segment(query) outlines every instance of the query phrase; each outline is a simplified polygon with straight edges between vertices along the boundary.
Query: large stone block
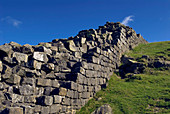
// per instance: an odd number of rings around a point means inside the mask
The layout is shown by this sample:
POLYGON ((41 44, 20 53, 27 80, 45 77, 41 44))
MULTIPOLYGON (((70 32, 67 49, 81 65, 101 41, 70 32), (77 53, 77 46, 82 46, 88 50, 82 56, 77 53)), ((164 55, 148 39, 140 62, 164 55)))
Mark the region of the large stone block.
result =
POLYGON ((24 102, 27 103, 36 103, 36 97, 34 96, 24 96, 24 102))
POLYGON ((54 103, 58 104, 62 102, 63 97, 58 95, 54 95, 53 97, 54 101, 54 103))
POLYGON ((28 54, 33 53, 34 50, 31 45, 27 44, 26 44, 22 46, 22 52, 28 54))
POLYGON ((23 114, 23 108, 17 107, 10 107, 5 109, 7 110, 3 112, 5 113, 3 114, 23 114))
POLYGON ((52 86, 52 81, 50 79, 46 79, 38 78, 37 81, 37 85, 40 86, 52 86))
POLYGON ((22 81, 22 84, 28 84, 32 86, 35 86, 35 79, 34 78, 30 78, 24 77, 22 81))
POLYGON ((23 85, 19 87, 19 91, 21 95, 33 95, 35 91, 35 88, 33 86, 27 85, 23 85))
POLYGON ((87 99, 91 98, 90 97, 90 92, 83 92, 82 94, 82 98, 87 99))
POLYGON ((50 106, 50 113, 59 113, 61 109, 61 105, 59 104, 52 104, 54 105, 50 106))
POLYGON ((20 84, 21 77, 15 74, 12 74, 9 79, 5 80, 7 83, 14 84, 20 84))
POLYGON ((67 93, 67 89, 62 87, 60 87, 59 90, 59 95, 61 96, 65 96, 67 93))
POLYGON ((19 63, 21 62, 23 62, 27 63, 28 59, 28 55, 23 53, 15 52, 13 54, 13 58, 14 56, 19 63))
POLYGON ((46 63, 48 60, 47 55, 43 52, 34 52, 33 54, 33 58, 36 60, 41 61, 46 63))
POLYGON ((47 105, 48 106, 53 104, 53 97, 51 96, 44 96, 43 99, 44 97, 43 101, 44 105, 47 105))
POLYGON ((12 46, 8 45, 1 45, 0 48, 0 55, 5 56, 11 57, 11 55, 13 51, 12 50, 12 46))

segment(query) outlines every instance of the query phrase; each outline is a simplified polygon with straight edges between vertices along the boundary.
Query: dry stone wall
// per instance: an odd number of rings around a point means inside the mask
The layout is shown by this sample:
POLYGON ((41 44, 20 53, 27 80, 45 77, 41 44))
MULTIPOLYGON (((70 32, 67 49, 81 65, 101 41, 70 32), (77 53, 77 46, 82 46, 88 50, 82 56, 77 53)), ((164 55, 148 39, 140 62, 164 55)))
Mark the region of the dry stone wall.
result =
POLYGON ((39 43, 39 45, 34 46, 27 44, 22 46, 14 42, 6 44, 0 46, 0 112, 7 114, 7 113, 14 114, 41 114, 64 113, 75 113, 75 111, 79 109, 86 104, 88 100, 94 96, 96 92, 100 90, 106 86, 109 79, 115 69, 119 66, 120 62, 120 58, 123 53, 133 48, 141 43, 147 43, 140 34, 136 34, 136 33, 132 28, 123 25, 119 23, 107 22, 104 26, 100 26, 98 29, 92 29, 80 31, 77 36, 66 39, 56 39, 51 42, 45 43, 39 43))

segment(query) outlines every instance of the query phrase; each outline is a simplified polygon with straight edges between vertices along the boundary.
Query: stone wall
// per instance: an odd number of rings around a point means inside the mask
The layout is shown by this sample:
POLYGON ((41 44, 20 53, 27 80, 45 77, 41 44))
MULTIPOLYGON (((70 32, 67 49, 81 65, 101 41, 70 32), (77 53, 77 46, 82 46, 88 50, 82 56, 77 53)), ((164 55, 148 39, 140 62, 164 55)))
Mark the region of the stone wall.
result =
POLYGON ((14 42, 6 44, 0 46, 0 113, 21 114, 37 114, 60 113, 75 113, 75 111, 79 109, 86 104, 88 100, 94 96, 96 92, 100 90, 106 86, 110 76, 120 63, 120 58, 123 53, 135 47, 140 43, 147 43, 140 34, 136 34, 136 32, 131 28, 118 23, 107 22, 104 26, 101 26, 97 29, 92 29, 80 31, 77 36, 66 39, 56 39, 51 42, 45 43, 40 43, 36 46, 32 46, 28 44, 22 46, 14 42))

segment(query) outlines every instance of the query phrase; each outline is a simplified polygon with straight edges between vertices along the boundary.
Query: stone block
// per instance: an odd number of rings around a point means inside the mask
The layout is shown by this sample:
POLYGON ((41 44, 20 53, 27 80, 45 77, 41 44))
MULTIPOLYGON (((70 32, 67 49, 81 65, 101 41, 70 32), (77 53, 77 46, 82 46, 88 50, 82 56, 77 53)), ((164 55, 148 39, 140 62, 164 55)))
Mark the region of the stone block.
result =
POLYGON ((62 87, 60 87, 59 90, 59 95, 62 96, 66 96, 67 92, 67 89, 62 87))
POLYGON ((70 98, 65 97, 63 100, 62 104, 69 106, 71 103, 70 98))
POLYGON ((72 98, 73 98, 74 92, 73 90, 68 89, 67 93, 67 97, 72 98))
POLYGON ((75 45, 74 41, 73 40, 69 40, 68 42, 69 50, 74 52, 77 51, 78 51, 78 49, 75 45))
POLYGON ((51 96, 44 96, 43 99, 44 97, 43 101, 44 105, 51 106, 53 103, 53 97, 51 96))
POLYGON ((52 86, 52 81, 50 79, 46 79, 38 78, 37 81, 37 85, 40 86, 52 86))
POLYGON ((45 71, 46 72, 52 72, 50 71, 54 70, 55 67, 53 63, 46 63, 48 64, 43 64, 41 69, 45 71))
POLYGON ((41 69, 42 63, 35 60, 33 60, 30 62, 30 66, 35 69, 41 69))
POLYGON ((82 98, 87 99, 91 98, 90 97, 90 92, 83 92, 82 94, 82 98))
POLYGON ((14 56, 19 63, 23 62, 27 63, 28 59, 28 55, 23 53, 15 52, 13 54, 13 58, 14 56))
POLYGON ((54 95, 53 97, 54 101, 54 103, 59 104, 61 103, 63 97, 58 95, 54 95))
POLYGON ((28 54, 33 53, 34 50, 31 45, 27 44, 23 45, 21 50, 22 50, 23 53, 28 54))
POLYGON ((82 74, 78 73, 77 74, 77 83, 82 84, 84 83, 84 80, 85 78, 82 74))
POLYGON ((23 108, 17 107, 8 107, 10 108, 6 108, 6 110, 5 114, 25 114, 23 112, 23 108))
POLYGON ((1 73, 3 68, 2 61, 0 61, 0 62, 0 71, 1 73))
POLYGON ((78 84, 77 86, 77 90, 78 92, 82 92, 83 90, 83 85, 78 84))
POLYGON ((10 94, 10 96, 13 104, 14 103, 23 103, 24 101, 24 96, 23 96, 16 94, 10 94))
POLYGON ((34 110, 36 112, 40 112, 41 110, 41 106, 39 105, 35 105, 34 110))
POLYGON ((82 44, 81 48, 80 46, 80 51, 83 53, 87 53, 87 45, 86 44, 82 44))
POLYGON ((39 114, 49 114, 50 112, 50 107, 48 106, 42 106, 41 109, 41 113, 39 114))
POLYGON ((60 85, 58 81, 59 80, 52 80, 52 87, 57 87, 57 89, 60 85))
POLYGON ((25 108, 24 106, 24 114, 34 114, 34 108, 30 106, 26 106, 25 108))
POLYGON ((22 81, 22 84, 28 84, 32 86, 35 86, 35 79, 34 78, 30 78, 24 77, 22 81))
POLYGON ((50 113, 59 113, 61 109, 61 105, 59 104, 54 104, 50 106, 50 113))
POLYGON ((35 90, 36 89, 32 86, 28 85, 23 85, 19 87, 19 91, 21 95, 33 95, 35 90))
POLYGON ((11 53, 14 52, 12 50, 12 46, 8 45, 1 45, 0 48, 0 55, 11 57, 11 53))
POLYGON ((48 60, 47 55, 43 52, 34 52, 33 54, 33 58, 36 60, 41 61, 46 63, 48 60))
POLYGON ((24 102, 27 103, 36 103, 36 99, 35 96, 24 96, 24 102))
POLYGON ((15 74, 12 74, 9 79, 5 80, 7 83, 14 84, 20 84, 21 77, 15 74))

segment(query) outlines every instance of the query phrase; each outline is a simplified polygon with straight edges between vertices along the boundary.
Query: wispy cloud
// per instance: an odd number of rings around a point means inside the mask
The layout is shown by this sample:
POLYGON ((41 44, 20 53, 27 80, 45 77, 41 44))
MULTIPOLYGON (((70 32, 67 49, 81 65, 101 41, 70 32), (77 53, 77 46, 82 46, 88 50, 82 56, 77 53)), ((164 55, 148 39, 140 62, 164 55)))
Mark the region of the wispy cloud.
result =
POLYGON ((124 18, 124 19, 121 23, 127 26, 128 26, 128 23, 135 20, 132 19, 132 17, 135 17, 131 15, 129 16, 124 18))
POLYGON ((22 22, 9 16, 8 16, 4 18, 1 18, 2 23, 3 22, 7 22, 6 23, 10 24, 15 27, 20 27, 18 26, 22 24, 22 22))

